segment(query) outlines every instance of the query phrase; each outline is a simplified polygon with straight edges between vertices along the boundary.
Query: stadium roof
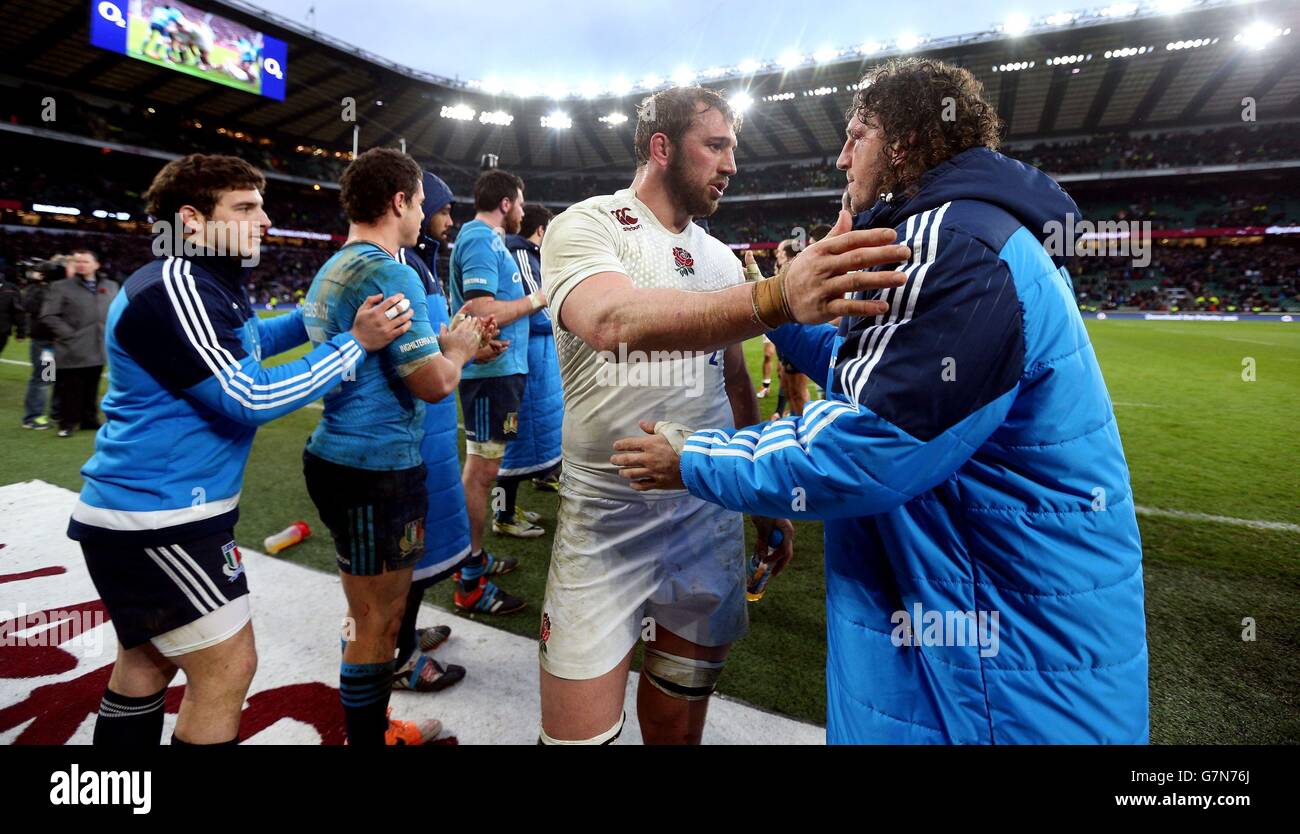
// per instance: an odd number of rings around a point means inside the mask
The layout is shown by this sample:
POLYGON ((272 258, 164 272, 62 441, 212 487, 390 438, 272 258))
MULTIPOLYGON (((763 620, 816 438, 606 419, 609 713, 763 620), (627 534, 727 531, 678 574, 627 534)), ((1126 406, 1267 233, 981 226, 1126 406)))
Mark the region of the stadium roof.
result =
MULTIPOLYGON (((538 171, 631 167, 635 101, 644 93, 566 100, 487 93, 462 82, 406 69, 234 0, 196 0, 195 5, 285 40, 289 50, 286 99, 277 102, 90 46, 88 0, 32 0, 0 30, 4 72, 36 85, 176 108, 207 121, 289 141, 335 148, 351 148, 353 124, 341 120, 341 99, 355 98, 362 148, 403 140, 418 157, 475 168, 482 153, 498 154, 502 165, 538 171)), ((1235 1, 1209 0, 1175 15, 1078 18, 1013 37, 994 31, 921 44, 910 50, 968 67, 982 82, 1008 126, 1010 140, 1075 136, 1100 131, 1241 123, 1244 97, 1252 97, 1259 122, 1300 117, 1300 5, 1290 0, 1235 1)), ((732 94, 744 90, 752 100, 741 137, 741 158, 748 161, 808 158, 837 154, 853 86, 865 68, 889 54, 879 51, 784 69, 769 67, 748 75, 704 83, 732 94)))

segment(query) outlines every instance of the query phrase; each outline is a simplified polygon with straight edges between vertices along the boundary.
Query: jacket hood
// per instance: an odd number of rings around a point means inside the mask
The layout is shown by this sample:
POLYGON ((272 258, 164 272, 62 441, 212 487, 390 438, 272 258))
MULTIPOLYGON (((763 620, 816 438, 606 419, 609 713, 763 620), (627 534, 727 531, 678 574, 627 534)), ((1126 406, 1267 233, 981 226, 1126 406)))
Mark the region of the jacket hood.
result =
POLYGON ((441 178, 430 172, 424 171, 422 175, 423 179, 424 198, 422 209, 426 219, 446 205, 453 202, 453 195, 451 190, 441 178))
MULTIPOLYGON (((1077 221, 1081 218, 1076 202, 1043 171, 983 147, 966 150, 923 174, 918 190, 909 198, 888 201, 883 199, 855 219, 854 228, 895 227, 911 216, 956 200, 975 200, 997 206, 1012 215, 1042 243, 1050 234, 1049 222, 1066 225, 1069 214, 1077 221)), ((1064 259, 1053 257, 1059 267, 1064 259)))
POLYGON ((507 234, 504 238, 504 242, 508 250, 514 251, 521 249, 531 251, 535 253, 539 252, 539 247, 531 241, 519 234, 507 234))

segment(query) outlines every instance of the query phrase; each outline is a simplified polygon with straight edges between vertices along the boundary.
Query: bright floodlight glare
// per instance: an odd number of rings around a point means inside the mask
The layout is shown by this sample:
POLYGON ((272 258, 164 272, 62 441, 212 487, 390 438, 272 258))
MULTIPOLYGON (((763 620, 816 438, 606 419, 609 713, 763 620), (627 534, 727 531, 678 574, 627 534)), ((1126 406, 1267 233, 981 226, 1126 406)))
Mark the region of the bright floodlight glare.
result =
POLYGON ((826 63, 835 59, 838 55, 838 50, 829 46, 824 46, 816 51, 813 56, 816 63, 826 63))
POLYGON ((695 78, 695 73, 687 67, 683 66, 675 70, 672 76, 672 81, 679 86, 685 86, 690 84, 695 78))
POLYGON ((567 129, 572 127, 572 119, 562 111, 556 110, 549 115, 541 117, 541 126, 545 128, 562 129, 567 129))
POLYGON ((755 73, 759 70, 761 66, 759 62, 753 59, 747 59, 739 63, 738 68, 739 72, 746 75, 750 75, 755 73))
POLYGON ((567 97, 568 91, 566 86, 558 82, 553 82, 546 87, 546 95, 550 98, 557 100, 567 97))
POLYGON ((462 103, 452 106, 443 106, 440 111, 441 117, 455 120, 468 121, 474 119, 476 115, 476 110, 462 103))
POLYGON ((864 55, 869 55, 879 51, 883 48, 879 42, 873 41, 866 41, 859 48, 859 52, 864 55))
POLYGON ((614 125, 622 124, 628 122, 628 118, 624 113, 618 112, 611 113, 602 119, 604 121, 609 124, 614 125))
POLYGON ((1267 46, 1270 42, 1281 34, 1281 30, 1263 21, 1256 21, 1241 31, 1237 38, 1241 43, 1249 48, 1262 49, 1267 46))
POLYGON ((663 83, 662 79, 655 75, 651 75, 646 77, 640 82, 640 86, 644 89, 651 90, 658 87, 663 83))
POLYGON ((582 96, 587 99, 592 99, 598 96, 600 92, 600 86, 597 82, 590 80, 585 80, 580 84, 579 91, 582 96))
POLYGON ((729 103, 735 113, 743 113, 754 103, 752 98, 746 91, 737 91, 729 98, 729 103))
POLYGON ((1122 17, 1131 15, 1137 11, 1138 7, 1136 3, 1117 3, 1101 10, 1102 17, 1122 17))
POLYGON ((800 65, 803 61, 802 56, 797 52, 793 50, 786 50, 777 60, 778 65, 787 70, 792 69, 800 65))
POLYGON ((615 77, 609 84, 609 88, 612 93, 620 97, 630 92, 632 85, 625 77, 620 75, 615 77))
POLYGON ((482 81, 482 87, 483 91, 490 95, 498 95, 504 90, 504 84, 499 79, 492 78, 482 81))
POLYGON ((1030 21, 1024 14, 1014 13, 1008 17, 1003 29, 1008 35, 1017 36, 1027 31, 1030 25, 1030 21))
POLYGON ((899 49, 903 51, 910 51, 920 44, 920 39, 916 36, 909 33, 901 36, 897 39, 896 44, 899 49))
POLYGON ((508 126, 512 124, 513 120, 513 116, 503 111, 495 111, 493 112, 484 112, 480 114, 479 119, 480 123, 487 125, 508 126))

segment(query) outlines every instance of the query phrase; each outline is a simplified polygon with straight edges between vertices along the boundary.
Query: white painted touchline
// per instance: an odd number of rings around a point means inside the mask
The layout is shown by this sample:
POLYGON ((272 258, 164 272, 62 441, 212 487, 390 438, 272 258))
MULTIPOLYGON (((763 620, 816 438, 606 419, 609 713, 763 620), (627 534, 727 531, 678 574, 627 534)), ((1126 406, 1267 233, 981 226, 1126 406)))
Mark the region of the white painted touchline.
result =
POLYGON ((1261 520, 1246 519, 1195 512, 1146 507, 1138 505, 1134 509, 1140 515, 1198 521, 1216 522, 1255 529, 1300 533, 1300 525, 1291 523, 1261 520))

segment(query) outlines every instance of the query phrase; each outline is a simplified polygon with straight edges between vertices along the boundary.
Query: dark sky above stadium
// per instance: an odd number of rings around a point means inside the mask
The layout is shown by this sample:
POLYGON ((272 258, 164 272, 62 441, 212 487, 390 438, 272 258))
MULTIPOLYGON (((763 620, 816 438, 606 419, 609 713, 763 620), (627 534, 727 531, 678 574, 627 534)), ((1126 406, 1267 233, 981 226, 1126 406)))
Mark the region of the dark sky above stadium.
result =
POLYGON ((807 55, 824 46, 849 47, 871 40, 890 41, 904 34, 934 37, 986 30, 1017 12, 1029 17, 1108 6, 1121 0, 1101 0, 1094 4, 1072 0, 921 0, 917 2, 879 3, 868 0, 544 0, 469 3, 410 0, 251 0, 254 4, 304 25, 308 23, 308 8, 315 8, 315 29, 406 66, 461 79, 498 79, 508 85, 525 74, 542 90, 551 82, 577 87, 585 80, 606 81, 621 74, 634 83, 650 73, 667 79, 682 65, 698 71, 714 65, 736 65, 747 59, 773 59, 793 48, 807 55))

